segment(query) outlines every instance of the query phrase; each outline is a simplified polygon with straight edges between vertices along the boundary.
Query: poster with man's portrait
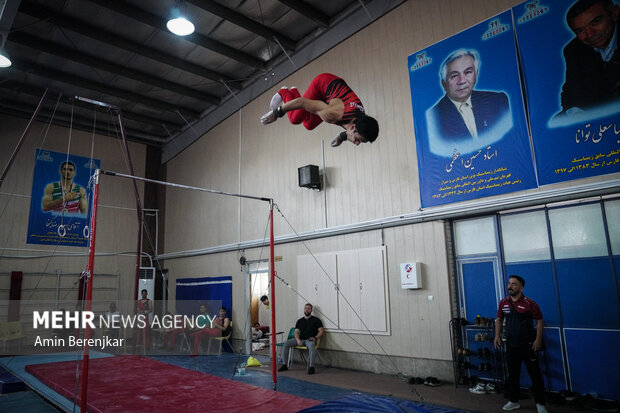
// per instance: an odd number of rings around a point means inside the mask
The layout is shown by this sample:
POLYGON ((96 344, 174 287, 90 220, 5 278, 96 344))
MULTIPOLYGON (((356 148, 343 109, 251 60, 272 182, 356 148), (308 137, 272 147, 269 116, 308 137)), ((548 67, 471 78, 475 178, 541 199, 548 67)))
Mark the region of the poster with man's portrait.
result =
POLYGON ((536 183, 520 81, 511 11, 507 11, 409 56, 408 61, 421 193, 422 208, 506 193, 536 187, 536 183))
POLYGON ((533 0, 524 2, 513 8, 518 45, 520 50, 528 104, 532 138, 535 151, 539 181, 541 185, 616 172, 620 172, 620 54, 618 47, 620 26, 618 22, 620 6, 611 0, 533 0))
POLYGON ((89 209, 91 194, 88 183, 95 170, 99 168, 99 160, 63 153, 40 149, 36 149, 29 222, 27 239, 27 243, 34 244, 64 245, 71 246, 88 246, 90 216, 89 209))

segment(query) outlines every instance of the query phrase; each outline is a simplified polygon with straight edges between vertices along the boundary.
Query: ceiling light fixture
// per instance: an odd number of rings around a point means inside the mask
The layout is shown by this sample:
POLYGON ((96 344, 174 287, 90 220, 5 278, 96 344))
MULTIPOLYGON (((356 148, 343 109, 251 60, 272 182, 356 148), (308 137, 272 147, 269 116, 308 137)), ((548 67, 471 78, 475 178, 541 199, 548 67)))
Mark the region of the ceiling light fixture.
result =
POLYGON ((4 46, 6 42, 7 35, 6 33, 2 33, 1 35, 0 33, 1 38, 0 47, 0 68, 10 67, 12 63, 7 52, 4 50, 4 46))
POLYGON ((167 22, 167 26, 168 30, 175 34, 179 36, 185 36, 193 33, 195 29, 194 24, 189 21, 186 17, 186 9, 183 0, 179 0, 176 5, 172 10, 169 21, 167 22))
POLYGON ((185 36, 190 34, 194 32, 195 28, 193 24, 188 20, 184 17, 180 16, 169 20, 167 23, 167 28, 173 33, 179 36, 185 36))

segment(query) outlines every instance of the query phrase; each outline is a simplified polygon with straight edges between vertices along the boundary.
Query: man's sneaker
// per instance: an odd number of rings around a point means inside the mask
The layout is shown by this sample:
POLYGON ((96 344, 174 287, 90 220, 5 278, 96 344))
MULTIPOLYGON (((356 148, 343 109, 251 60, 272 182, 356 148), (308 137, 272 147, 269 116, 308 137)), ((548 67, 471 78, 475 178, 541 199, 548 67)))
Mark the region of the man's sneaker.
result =
POLYGON ((510 401, 506 404, 501 408, 506 411, 518 409, 521 407, 519 403, 510 401))
POLYGON ((470 392, 476 394, 486 394, 486 386, 482 383, 478 383, 476 386, 469 389, 470 392))
POLYGON ((314 374, 315 372, 315 368, 312 366, 311 365, 308 369, 308 374, 314 374))
POLYGON ((278 371, 280 372, 287 371, 288 369, 287 365, 286 364, 282 364, 279 368, 278 371))
POLYGON ((540 413, 548 413, 548 411, 544 405, 536 403, 537 412, 540 413))
POLYGON ((485 385, 485 389, 487 393, 495 393, 495 385, 490 383, 488 383, 485 385))
POLYGON ((282 97, 281 96, 278 91, 278 93, 274 94, 270 102, 270 109, 273 110, 274 110, 281 105, 282 105, 283 101, 282 97))

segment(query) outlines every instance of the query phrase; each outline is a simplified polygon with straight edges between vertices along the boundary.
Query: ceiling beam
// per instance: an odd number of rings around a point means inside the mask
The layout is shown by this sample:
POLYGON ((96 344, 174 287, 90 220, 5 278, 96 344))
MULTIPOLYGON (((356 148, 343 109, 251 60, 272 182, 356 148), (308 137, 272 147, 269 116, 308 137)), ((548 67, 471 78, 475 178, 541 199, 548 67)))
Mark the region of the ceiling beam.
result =
POLYGON ((257 22, 212 0, 186 0, 189 2, 200 8, 220 17, 257 35, 273 42, 276 37, 284 48, 290 51, 295 51, 296 47, 296 42, 284 35, 273 30, 272 29, 257 22))
POLYGON ((150 48, 123 37, 58 13, 51 9, 40 4, 29 1, 22 1, 19 11, 37 19, 48 20, 52 24, 80 34, 127 51, 150 58, 151 59, 179 69, 217 82, 224 81, 232 88, 241 89, 241 84, 233 79, 222 74, 206 68, 169 55, 152 48, 150 48))
MULTIPOLYGON (((18 10, 21 0, 0 0, 0 35, 7 33, 9 33, 13 25, 14 20, 18 10)), ((0 41, 2 40, 2 36, 0 36, 0 41)))
POLYGON ((9 73, 15 71, 32 74, 37 76, 62 82, 67 84, 117 97, 124 100, 140 103, 146 106, 172 112, 176 112, 178 110, 191 117, 197 117, 201 113, 195 110, 182 107, 149 97, 96 82, 67 73, 47 67, 37 65, 30 62, 14 59, 12 66, 10 68, 9 73))
POLYGON ((302 1, 296 0, 279 0, 281 3, 294 10, 303 16, 314 21, 315 22, 325 28, 329 26, 330 18, 317 9, 302 1))
POLYGON ((56 56, 99 69, 152 86, 154 86, 171 91, 184 96, 188 96, 198 100, 207 102, 215 105, 219 103, 220 98, 185 86, 156 77, 140 71, 122 66, 87 54, 76 51, 43 39, 25 33, 15 32, 9 38, 10 42, 16 43, 31 48, 40 52, 51 54, 56 56))
MULTIPOLYGON (((217 41, 199 33, 195 32, 193 34, 181 37, 183 39, 238 62, 264 71, 267 67, 265 62, 248 54, 217 41)), ((178 39, 179 37, 169 32, 166 25, 168 20, 120 0, 89 0, 92 2, 145 24, 159 29, 178 39)))
MULTIPOLYGON (((80 130, 92 133, 93 131, 92 120, 82 117, 73 116, 73 121, 71 121, 71 115, 64 113, 60 115, 57 111, 51 124, 59 126, 80 130)), ((28 119, 32 118, 33 106, 19 102, 0 99, 0 113, 4 113, 13 116, 28 119)), ((130 128, 125 128, 125 130, 128 140, 155 146, 161 146, 164 141, 163 137, 155 135, 151 136, 143 131, 137 130, 130 128)), ((117 137, 114 128, 103 128, 95 127, 95 133, 106 136, 117 137)), ((43 109, 40 113, 38 119, 42 122, 50 122, 44 118, 49 118, 52 114, 49 110, 43 109)))
MULTIPOLYGON (((42 96, 45 90, 45 89, 36 87, 12 80, 4 80, 0 79, 0 89, 11 92, 15 94, 24 94, 38 98, 42 96)), ((157 127, 161 127, 164 122, 160 119, 153 118, 129 111, 123 110, 122 113, 123 118, 147 125, 151 125, 157 127)), ((60 103, 72 105, 87 109, 93 109, 93 105, 88 103, 73 99, 73 96, 67 96, 63 95, 60 100, 60 103)), ((165 121, 166 126, 171 132, 180 130, 185 124, 182 122, 175 122, 165 121)))

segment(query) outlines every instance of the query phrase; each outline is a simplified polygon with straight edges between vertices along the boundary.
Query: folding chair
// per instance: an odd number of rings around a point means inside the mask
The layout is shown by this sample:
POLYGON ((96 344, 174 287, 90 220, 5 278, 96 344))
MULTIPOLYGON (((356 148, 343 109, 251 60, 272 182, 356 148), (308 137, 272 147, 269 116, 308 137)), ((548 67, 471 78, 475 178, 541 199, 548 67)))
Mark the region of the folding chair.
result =
MULTIPOLYGON (((308 351, 308 350, 307 346, 296 346, 290 348, 289 351, 288 363, 287 367, 290 368, 292 364, 292 361, 294 356, 295 350, 299 350, 300 359, 301 359, 303 363, 307 364, 304 354, 302 350, 308 351)), ((315 356, 320 357, 318 351, 321 339, 319 338, 318 338, 315 345, 315 356)))
POLYGON ((230 332, 227 336, 215 337, 214 340, 216 340, 219 344, 218 352, 218 356, 220 356, 222 351, 222 346, 224 339, 228 344, 232 350, 232 346, 229 340, 231 336, 232 332, 233 323, 234 322, 230 321, 230 332))
MULTIPOLYGON (((181 341, 179 351, 182 352, 184 351, 184 348, 187 348, 188 353, 191 349, 191 347, 189 341, 189 335, 190 331, 186 330, 180 334, 181 338, 181 341)), ((175 343, 173 343, 174 347, 175 343)))
MULTIPOLYGON (((295 327, 292 327, 289 331, 289 333, 287 338, 285 341, 290 340, 288 339, 294 338, 295 327)), ((284 341, 280 343, 276 343, 276 347, 282 348, 284 344, 284 341)), ((281 353, 280 358, 283 359, 283 355, 281 353)), ((278 334, 280 334, 279 332, 278 334)))

